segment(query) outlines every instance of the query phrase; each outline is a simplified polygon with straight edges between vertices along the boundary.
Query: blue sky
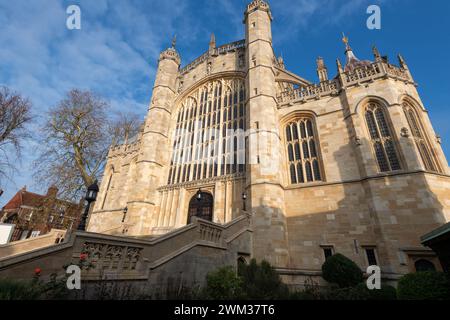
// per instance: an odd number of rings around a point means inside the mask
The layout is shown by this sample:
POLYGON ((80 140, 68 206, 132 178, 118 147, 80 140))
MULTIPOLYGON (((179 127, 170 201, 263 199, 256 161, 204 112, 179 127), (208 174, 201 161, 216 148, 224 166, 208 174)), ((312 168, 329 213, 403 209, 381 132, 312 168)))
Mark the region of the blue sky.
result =
MULTIPOLYGON (((244 38, 243 12, 249 0, 157 0, 153 1, 135 0, 34 0, 0 0, 0 83, 20 92, 32 100, 37 118, 32 130, 34 137, 38 135, 39 123, 48 108, 55 105, 69 89, 78 88, 93 90, 109 100, 113 110, 129 110, 144 117, 151 94, 158 53, 170 45, 172 34, 177 34, 177 48, 181 55, 184 65, 204 52, 207 48, 211 31, 215 33, 218 45, 244 38), (66 8, 73 4, 80 5, 82 13, 82 30, 71 30, 66 29, 66 8)), ((288 69, 311 81, 317 81, 315 60, 318 55, 324 57, 331 75, 336 72, 335 60, 338 56, 344 61, 344 48, 341 42, 341 32, 345 31, 356 54, 360 59, 372 59, 371 47, 375 43, 383 55, 388 55, 395 63, 397 52, 403 54, 419 87, 423 102, 429 111, 436 132, 442 136, 444 151, 450 157, 450 82, 448 78, 450 69, 449 53, 450 49, 450 2, 438 0, 423 1, 419 0, 351 0, 272 0, 270 4, 274 15, 273 28, 274 48, 278 55, 282 54, 288 69), (382 11, 382 30, 367 30, 366 25, 366 8, 372 4, 378 4, 382 11)), ((26 184, 29 190, 41 192, 44 188, 32 180, 32 162, 36 157, 39 146, 34 140, 26 141, 18 175, 0 185, 6 191, 0 199, 2 205, 21 187, 26 184)))

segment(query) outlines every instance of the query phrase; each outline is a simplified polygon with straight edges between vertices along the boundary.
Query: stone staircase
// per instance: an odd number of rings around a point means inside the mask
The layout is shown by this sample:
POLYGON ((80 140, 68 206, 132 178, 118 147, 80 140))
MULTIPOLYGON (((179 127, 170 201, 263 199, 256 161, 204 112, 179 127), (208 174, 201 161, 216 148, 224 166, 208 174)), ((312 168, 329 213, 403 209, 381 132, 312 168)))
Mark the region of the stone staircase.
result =
POLYGON ((217 224, 212 222, 199 219, 194 219, 193 223, 158 237, 148 239, 144 238, 116 236, 79 231, 67 234, 61 243, 55 243, 56 232, 42 240, 37 238, 30 240, 25 251, 23 243, 11 243, 8 249, 0 247, 0 278, 21 279, 32 279, 36 268, 41 269, 41 279, 49 278, 51 274, 64 275, 63 267, 72 264, 79 264, 81 255, 86 258, 85 263, 89 263, 91 267, 82 271, 81 277, 82 281, 99 281, 103 280, 140 282, 150 286, 165 287, 169 280, 180 279, 187 285, 201 284, 208 272, 225 265, 236 265, 239 257, 251 257, 251 218, 246 212, 241 216, 224 225, 217 224))

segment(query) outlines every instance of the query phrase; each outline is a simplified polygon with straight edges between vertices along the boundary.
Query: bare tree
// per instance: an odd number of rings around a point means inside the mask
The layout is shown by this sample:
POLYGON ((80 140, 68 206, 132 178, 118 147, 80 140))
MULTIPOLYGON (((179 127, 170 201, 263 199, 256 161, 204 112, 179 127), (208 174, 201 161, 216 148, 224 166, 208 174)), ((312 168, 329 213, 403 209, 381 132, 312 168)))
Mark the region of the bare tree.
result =
POLYGON ((132 113, 119 112, 114 115, 113 119, 110 123, 110 133, 113 138, 112 145, 123 143, 121 142, 126 143, 137 134, 142 121, 140 119, 136 114, 132 113))
POLYGON ((31 111, 31 102, 17 93, 3 86, 4 87, 0 87, 0 179, 5 178, 9 178, 9 176, 16 168, 13 161, 21 157, 22 142, 29 137, 29 133, 25 126, 32 120, 31 111))
POLYGON ((74 89, 69 92, 65 98, 55 107, 50 110, 43 131, 44 138, 40 155, 36 162, 37 171, 34 177, 48 185, 54 185, 59 188, 61 196, 67 199, 79 199, 86 187, 98 179, 103 171, 107 154, 111 143, 116 143, 123 132, 131 132, 134 127, 130 124, 128 129, 120 129, 117 120, 110 119, 107 115, 108 103, 91 92, 74 89))

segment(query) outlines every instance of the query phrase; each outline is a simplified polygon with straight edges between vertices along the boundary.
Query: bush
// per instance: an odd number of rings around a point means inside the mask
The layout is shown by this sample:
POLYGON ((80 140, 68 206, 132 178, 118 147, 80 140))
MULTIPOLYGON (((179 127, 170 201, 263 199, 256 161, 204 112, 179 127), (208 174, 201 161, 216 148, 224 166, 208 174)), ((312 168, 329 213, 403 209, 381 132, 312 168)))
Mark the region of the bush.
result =
POLYGON ((31 280, 22 280, 0 279, 0 300, 39 300, 37 299, 46 300, 60 300, 68 297, 68 291, 66 287, 65 279, 57 279, 56 275, 52 274, 49 281, 45 282, 40 279, 38 274, 31 280))
POLYGON ((207 283, 206 287, 204 291, 204 295, 206 299, 220 300, 227 300, 238 299, 242 297, 242 293, 241 289, 242 279, 237 275, 235 271, 231 266, 227 266, 210 273, 207 276, 207 283))
POLYGON ((251 299, 266 299, 270 300, 275 299, 285 299, 289 297, 289 291, 286 285, 282 283, 281 279, 274 269, 267 261, 262 261, 259 265, 254 258, 249 264, 240 264, 239 269, 239 274, 243 280, 242 288, 246 298, 251 299))
POLYGON ((387 286, 382 285, 381 289, 369 290, 365 282, 362 282, 357 285, 353 287, 341 288, 329 288, 322 296, 323 299, 330 300, 396 300, 397 296, 396 289, 391 286, 387 286))
POLYGON ((369 291, 369 299, 372 300, 397 300, 397 290, 392 286, 386 285, 382 285, 380 290, 374 289, 375 290, 370 290, 366 289, 369 291))
POLYGON ((447 275, 441 272, 428 271, 426 272, 419 272, 405 275, 399 280, 398 287, 398 298, 402 300, 450 300, 450 281, 447 275))
POLYGON ((6 279, 2 279, 0 282, 0 300, 35 300, 39 298, 41 294, 41 289, 32 282, 28 281, 21 281, 6 279))
POLYGON ((322 266, 322 270, 323 278, 328 282, 337 284, 341 288, 345 288, 355 286, 363 281, 363 273, 357 265, 351 260, 344 256, 340 254, 335 254, 327 259, 322 266))

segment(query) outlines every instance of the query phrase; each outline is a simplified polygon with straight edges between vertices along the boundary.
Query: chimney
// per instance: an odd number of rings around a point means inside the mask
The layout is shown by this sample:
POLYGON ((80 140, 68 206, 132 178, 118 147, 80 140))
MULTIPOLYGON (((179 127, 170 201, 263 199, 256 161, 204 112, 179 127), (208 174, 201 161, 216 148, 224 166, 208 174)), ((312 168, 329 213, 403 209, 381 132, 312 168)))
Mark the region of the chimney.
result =
POLYGON ((49 187, 47 192, 47 196, 49 197, 53 197, 56 198, 58 192, 58 188, 57 187, 53 185, 54 186, 49 187))

